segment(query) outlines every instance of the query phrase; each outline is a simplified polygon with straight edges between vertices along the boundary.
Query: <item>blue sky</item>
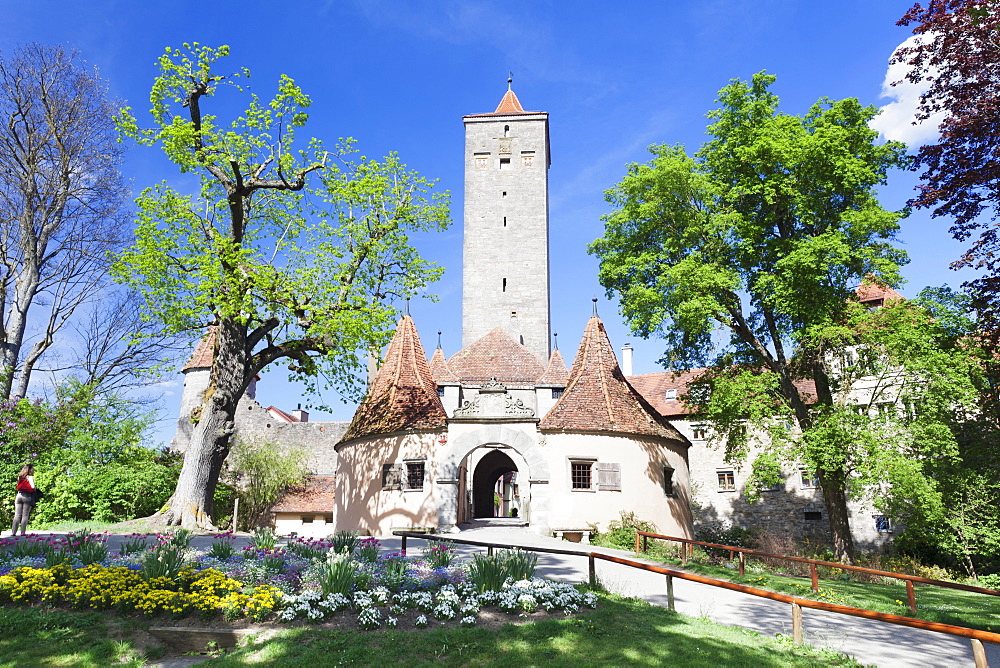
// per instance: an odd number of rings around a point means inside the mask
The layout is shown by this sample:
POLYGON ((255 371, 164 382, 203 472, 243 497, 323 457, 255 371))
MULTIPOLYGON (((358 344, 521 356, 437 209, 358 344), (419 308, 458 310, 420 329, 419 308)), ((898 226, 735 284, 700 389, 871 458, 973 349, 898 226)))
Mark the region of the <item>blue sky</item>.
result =
MULTIPOLYGON (((571 360, 595 296, 615 348, 629 341, 636 347, 635 372, 656 372, 661 343, 633 339, 596 280, 597 263, 584 249, 602 233, 603 192, 623 177, 627 163, 646 160, 649 143, 683 143, 693 150, 705 140, 706 113, 714 107, 715 94, 732 78, 746 79, 762 69, 775 74, 784 112, 799 114, 820 97, 857 97, 865 104, 891 105, 884 89, 889 55, 911 33, 895 24, 912 0, 805 2, 798 0, 679 0, 650 2, 308 1, 111 1, 0 0, 0 51, 30 41, 74 46, 101 73, 114 97, 144 113, 157 59, 165 47, 193 41, 232 47, 231 66, 252 69, 252 90, 267 98, 282 72, 294 78, 313 99, 308 134, 328 140, 351 135, 369 157, 395 150, 408 165, 452 192, 454 225, 447 233, 415 239, 422 253, 446 267, 445 277, 433 290, 441 300, 415 302, 410 309, 429 351, 441 330, 445 354, 452 355, 460 346, 463 115, 493 111, 505 90, 508 70, 514 72, 514 89, 525 108, 550 113, 552 163, 550 177, 552 325, 564 355, 571 360)), ((910 255, 903 295, 912 296, 926 285, 957 284, 972 276, 948 270, 962 247, 947 234, 948 224, 919 211, 904 221, 900 241, 910 255)), ((155 149, 134 149, 124 167, 136 190, 163 180, 181 183, 171 164, 155 149)), ((281 367, 266 373, 257 393, 262 404, 294 409, 298 390, 286 385, 281 367)), ((903 94, 879 129, 891 137, 918 142, 929 134, 909 126, 909 98, 903 94)), ((181 388, 179 374, 161 383, 163 416, 157 438, 170 440, 181 388)), ((883 190, 884 206, 901 208, 917 182, 914 174, 897 172, 883 190)), ((331 419, 348 419, 353 411, 332 394, 319 399, 331 404, 331 419)))

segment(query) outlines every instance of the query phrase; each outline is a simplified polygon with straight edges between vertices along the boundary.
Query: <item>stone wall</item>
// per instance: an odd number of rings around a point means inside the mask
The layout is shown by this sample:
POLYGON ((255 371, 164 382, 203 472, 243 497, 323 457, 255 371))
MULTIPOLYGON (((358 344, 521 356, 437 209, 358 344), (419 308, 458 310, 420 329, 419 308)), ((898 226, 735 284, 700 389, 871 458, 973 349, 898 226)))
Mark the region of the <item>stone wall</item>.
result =
POLYGON ((549 359, 549 285, 547 172, 549 163, 547 113, 525 115, 466 117, 463 277, 463 347, 468 346, 495 327, 507 327, 522 338, 522 343, 542 360, 549 359))

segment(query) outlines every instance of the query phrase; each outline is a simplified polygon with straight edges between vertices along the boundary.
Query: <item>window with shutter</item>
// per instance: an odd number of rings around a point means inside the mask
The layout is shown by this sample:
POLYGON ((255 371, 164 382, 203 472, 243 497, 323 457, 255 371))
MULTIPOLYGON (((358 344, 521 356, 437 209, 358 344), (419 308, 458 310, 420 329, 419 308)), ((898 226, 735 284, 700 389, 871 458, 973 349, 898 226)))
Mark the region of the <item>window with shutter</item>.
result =
POLYGON ((597 463, 598 481, 598 490, 621 491, 621 472, 619 463, 597 463))
POLYGON ((394 489, 398 490, 402 488, 403 472, 403 468, 401 464, 390 464, 383 464, 382 479, 382 483, 383 489, 394 489))

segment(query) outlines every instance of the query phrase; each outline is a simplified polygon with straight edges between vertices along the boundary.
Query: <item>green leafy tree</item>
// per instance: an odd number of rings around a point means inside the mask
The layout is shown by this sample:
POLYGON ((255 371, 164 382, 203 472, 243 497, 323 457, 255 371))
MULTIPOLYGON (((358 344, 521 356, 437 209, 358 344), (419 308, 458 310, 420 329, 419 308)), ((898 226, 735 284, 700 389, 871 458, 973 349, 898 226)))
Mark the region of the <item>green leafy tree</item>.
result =
POLYGON ((288 489, 302 483, 308 471, 306 464, 308 453, 302 448, 278 448, 271 443, 237 440, 232 452, 230 464, 233 487, 240 502, 242 515, 247 519, 243 526, 253 527, 257 525, 264 514, 288 489))
POLYGON ((405 168, 394 154, 380 161, 351 158, 350 139, 329 153, 317 140, 297 141, 311 101, 289 77, 281 76, 274 97, 265 102, 238 84, 249 76, 248 70, 224 75, 215 71, 218 59, 228 55, 228 47, 214 49, 196 44, 168 51, 159 60, 160 73, 151 92, 153 128, 143 128, 127 109, 117 119, 122 132, 145 146, 160 146, 181 171, 201 178, 197 194, 183 194, 163 184, 147 189, 138 199, 137 242, 115 266, 116 277, 144 295, 146 314, 173 333, 214 331, 214 356, 209 385, 193 418, 197 421, 174 496, 162 519, 189 527, 210 527, 214 491, 229 449, 237 403, 257 373, 278 359, 287 359, 293 375, 314 384, 322 377, 350 395, 359 393, 359 353, 386 343, 397 315, 392 304, 419 292, 441 272, 421 258, 408 241, 409 232, 442 229, 448 224, 447 194, 431 194, 431 184, 405 168), (221 109, 235 108, 223 93, 245 96, 245 108, 227 122, 205 109, 218 96, 221 109))
MULTIPOLYGON (((875 144, 877 136, 866 124, 878 111, 853 99, 819 101, 801 117, 778 112, 778 98, 768 89, 776 77, 759 72, 750 82, 734 81, 720 92, 718 109, 710 113, 709 141, 692 157, 680 146, 654 145, 650 164, 632 164, 622 182, 605 195, 616 211, 605 217, 606 233, 589 248, 600 260, 600 280, 612 298, 618 294, 622 312, 637 335, 663 337, 668 345, 662 362, 675 369, 711 364, 708 401, 731 458, 741 458, 756 428, 778 435, 790 423, 795 431, 808 434, 834 406, 828 329, 843 322, 854 287, 869 275, 890 285, 899 281, 899 268, 906 256, 891 243, 904 213, 882 209, 874 193, 889 169, 907 165, 902 143, 875 144), (808 396, 795 381, 813 379, 817 396, 808 396)), ((849 559, 854 551, 846 509, 850 470, 834 458, 819 458, 812 464, 823 491, 835 551, 839 558, 849 559)))

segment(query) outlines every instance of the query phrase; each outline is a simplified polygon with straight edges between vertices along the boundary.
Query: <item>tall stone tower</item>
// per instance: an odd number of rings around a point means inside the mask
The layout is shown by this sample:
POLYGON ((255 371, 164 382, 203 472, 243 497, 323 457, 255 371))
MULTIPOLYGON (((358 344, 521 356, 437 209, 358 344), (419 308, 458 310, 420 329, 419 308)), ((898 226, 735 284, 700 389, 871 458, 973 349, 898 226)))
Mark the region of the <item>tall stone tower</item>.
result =
POLYGON ((525 111, 511 88, 508 78, 508 89, 494 112, 465 116, 465 186, 463 276, 463 348, 468 346, 494 328, 503 326, 544 361, 549 358, 550 322, 548 231, 548 192, 549 142, 547 113, 525 111))

